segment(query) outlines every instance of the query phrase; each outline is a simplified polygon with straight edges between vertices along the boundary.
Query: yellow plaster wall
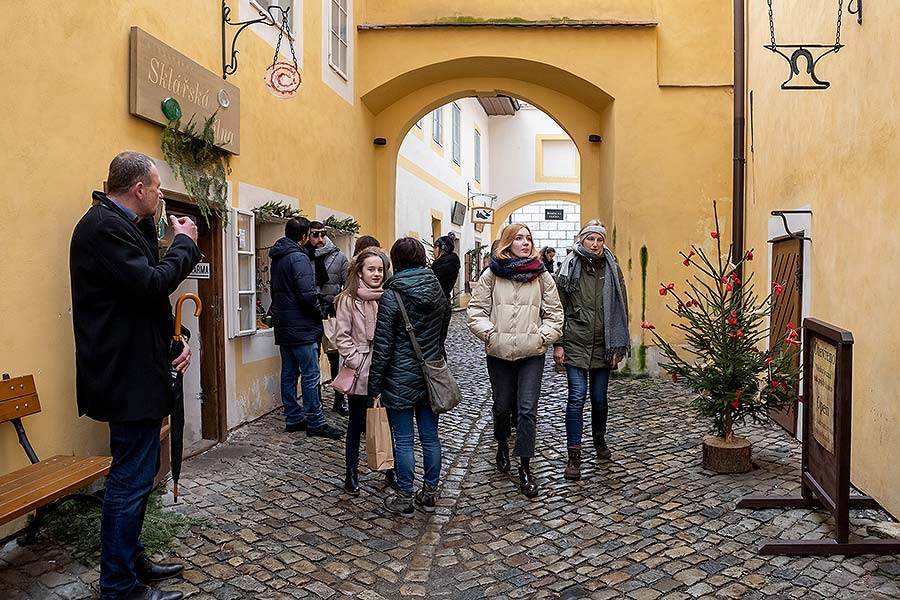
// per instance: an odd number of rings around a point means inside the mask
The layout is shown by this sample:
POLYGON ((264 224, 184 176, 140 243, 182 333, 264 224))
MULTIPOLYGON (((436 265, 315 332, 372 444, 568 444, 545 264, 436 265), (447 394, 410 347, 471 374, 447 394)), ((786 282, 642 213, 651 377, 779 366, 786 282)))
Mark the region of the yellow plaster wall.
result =
POLYGON ((528 20, 569 19, 594 20, 607 19, 650 20, 654 18, 653 0, 556 0, 552 2, 522 2, 518 0, 461 0, 449 4, 442 0, 417 0, 413 2, 404 2, 377 0, 367 0, 364 20, 369 23, 420 23, 460 17, 472 17, 478 19, 508 19, 517 17, 528 20))
MULTIPOLYGON (((4 242, 0 273, 5 292, 0 295, 0 371, 13 374, 34 373, 45 411, 24 421, 38 455, 107 452, 106 427, 77 416, 74 394, 74 356, 68 266, 68 245, 74 225, 90 204, 90 191, 101 188, 110 159, 126 147, 160 157, 160 128, 128 114, 129 28, 136 25, 217 74, 221 70, 220 9, 218 2, 193 2, 187 11, 183 2, 167 0, 122 3, 117 0, 55 3, 51 17, 35 11, 31 3, 17 2, 5 6, 0 35, 4 41, 4 84, 0 89, 3 107, 0 142, 5 158, 0 163, 4 218, 0 220, 0 237, 4 242)), ((240 68, 229 81, 241 88, 242 155, 232 160, 232 178, 301 198, 301 207, 313 213, 317 203, 357 216, 365 231, 374 223, 374 156, 371 115, 361 102, 351 106, 321 81, 321 2, 304 2, 304 81, 299 98, 287 101, 274 98, 263 88, 262 74, 272 59, 272 48, 251 32, 244 32, 238 42, 240 68)), ((28 463, 10 426, 0 424, 0 472, 23 466, 28 463)), ((265 375, 238 363, 238 397, 249 396, 265 375)), ((271 360, 263 370, 277 369, 271 360)))
MULTIPOLYGON (((842 38, 845 48, 819 62, 818 76, 832 84, 827 91, 781 91, 779 86, 789 75, 786 61, 762 48, 770 36, 765 4, 748 2, 749 89, 753 91, 753 150, 750 154, 748 128, 747 247, 765 248, 770 210, 812 207, 811 280, 811 315, 854 332, 852 481, 880 501, 894 516, 900 516, 900 472, 895 463, 900 450, 900 404, 896 393, 899 322, 896 305, 900 284, 891 260, 900 253, 900 236, 897 232, 900 210, 895 194, 900 182, 895 158, 900 154, 900 100, 895 89, 900 72, 900 54, 885 50, 896 47, 896 23, 900 21, 900 5, 893 3, 874 4, 875 10, 866 10, 862 28, 844 13, 842 38)), ((776 14, 776 34, 786 43, 834 39, 835 6, 811 12, 799 4, 781 3, 776 14)), ((765 260, 754 264, 765 279, 765 260)))
POLYGON ((658 63, 660 85, 682 86, 687 85, 731 85, 733 81, 733 52, 729 51, 733 44, 732 3, 724 0, 655 0, 659 24, 657 28, 659 48, 658 63))

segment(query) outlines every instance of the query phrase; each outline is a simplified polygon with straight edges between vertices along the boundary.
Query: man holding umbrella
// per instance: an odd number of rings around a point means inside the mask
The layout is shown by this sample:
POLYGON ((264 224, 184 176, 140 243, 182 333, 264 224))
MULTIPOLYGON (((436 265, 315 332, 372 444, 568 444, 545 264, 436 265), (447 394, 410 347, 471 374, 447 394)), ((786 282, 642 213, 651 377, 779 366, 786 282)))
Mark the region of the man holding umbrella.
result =
MULTIPOLYGON (((159 465, 161 422, 172 411, 173 397, 169 352, 174 322, 169 297, 200 260, 196 225, 187 217, 169 219, 175 236, 164 258, 160 258, 154 217, 162 196, 159 173, 149 156, 126 150, 110 162, 106 193, 93 192, 94 204, 75 227, 69 252, 76 359, 76 389, 79 414, 109 423, 112 464, 107 481, 101 525, 101 553, 100 600, 180 600, 182 593, 153 590, 144 583, 180 575, 183 565, 164 565, 150 562, 139 539, 148 500, 159 465)), ((179 372, 186 370, 192 357, 187 344, 171 364, 179 372)))

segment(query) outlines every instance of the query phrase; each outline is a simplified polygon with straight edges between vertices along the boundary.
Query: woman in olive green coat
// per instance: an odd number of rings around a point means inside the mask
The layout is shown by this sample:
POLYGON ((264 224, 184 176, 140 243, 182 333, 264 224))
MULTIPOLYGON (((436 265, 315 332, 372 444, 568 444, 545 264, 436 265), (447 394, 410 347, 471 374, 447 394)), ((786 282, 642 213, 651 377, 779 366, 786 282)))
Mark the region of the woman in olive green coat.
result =
POLYGON ((607 389, 610 371, 630 353, 626 291, 623 275, 611 251, 605 247, 606 231, 602 224, 594 220, 582 229, 572 253, 567 256, 560 268, 557 281, 559 294, 565 313, 563 336, 555 344, 554 359, 557 364, 566 368, 568 383, 568 397, 566 411, 566 429, 568 456, 565 478, 575 480, 580 479, 580 471, 584 405, 590 387, 593 441, 598 458, 606 459, 611 456, 605 438, 608 413, 607 389))

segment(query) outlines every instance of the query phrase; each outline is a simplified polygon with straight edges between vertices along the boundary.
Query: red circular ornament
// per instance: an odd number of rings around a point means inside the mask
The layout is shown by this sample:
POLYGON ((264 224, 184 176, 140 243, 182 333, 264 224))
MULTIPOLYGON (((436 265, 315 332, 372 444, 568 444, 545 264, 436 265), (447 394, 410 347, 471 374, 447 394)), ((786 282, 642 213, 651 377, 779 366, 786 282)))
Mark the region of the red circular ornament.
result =
POLYGON ((297 93, 300 87, 301 79, 300 73, 292 63, 285 61, 279 61, 270 66, 267 70, 265 76, 265 80, 266 86, 271 94, 279 98, 285 99, 294 97, 297 93))

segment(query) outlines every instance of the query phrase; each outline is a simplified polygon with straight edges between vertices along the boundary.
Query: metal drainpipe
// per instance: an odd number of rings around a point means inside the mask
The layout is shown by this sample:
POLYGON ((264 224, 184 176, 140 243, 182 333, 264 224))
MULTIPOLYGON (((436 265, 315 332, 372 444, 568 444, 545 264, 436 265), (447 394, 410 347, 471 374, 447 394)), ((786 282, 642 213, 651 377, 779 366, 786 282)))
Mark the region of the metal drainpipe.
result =
MULTIPOLYGON (((736 262, 744 255, 744 202, 745 158, 745 11, 744 0, 734 0, 734 127, 733 192, 732 239, 732 259, 736 262)), ((743 269, 738 267, 738 277, 743 277, 743 269)))

